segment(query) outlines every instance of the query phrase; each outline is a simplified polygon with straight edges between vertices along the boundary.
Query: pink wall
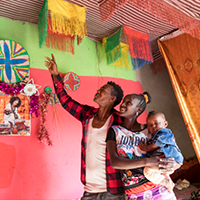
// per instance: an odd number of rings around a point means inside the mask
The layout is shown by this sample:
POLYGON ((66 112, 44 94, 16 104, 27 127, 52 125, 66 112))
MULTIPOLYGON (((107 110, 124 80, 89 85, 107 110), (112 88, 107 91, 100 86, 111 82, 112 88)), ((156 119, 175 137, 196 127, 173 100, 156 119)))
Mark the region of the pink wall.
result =
MULTIPOLYGON (((39 124, 39 119, 32 119, 31 124, 31 136, 1 136, 0 149, 0 199, 4 200, 13 199, 26 199, 57 200, 63 199, 70 200, 82 197, 83 187, 80 181, 80 160, 81 154, 80 150, 81 144, 82 130, 81 123, 68 114, 60 105, 56 105, 56 119, 53 119, 53 106, 49 104, 47 120, 47 127, 49 131, 51 139, 53 140, 53 146, 48 146, 37 141, 38 128, 39 124)), ((108 81, 113 81, 120 85, 123 89, 125 94, 132 93, 142 93, 142 88, 141 83, 117 78, 101 77, 94 77, 82 76, 80 78, 81 84, 77 91, 69 91, 69 94, 75 99, 81 103, 96 106, 98 105, 93 102, 93 97, 97 89, 99 88, 108 81)), ((31 69, 31 76, 34 80, 35 84, 41 85, 40 93, 47 86, 53 87, 50 74, 47 70, 31 69)), ((140 122, 145 123, 146 112, 140 118, 140 122)))

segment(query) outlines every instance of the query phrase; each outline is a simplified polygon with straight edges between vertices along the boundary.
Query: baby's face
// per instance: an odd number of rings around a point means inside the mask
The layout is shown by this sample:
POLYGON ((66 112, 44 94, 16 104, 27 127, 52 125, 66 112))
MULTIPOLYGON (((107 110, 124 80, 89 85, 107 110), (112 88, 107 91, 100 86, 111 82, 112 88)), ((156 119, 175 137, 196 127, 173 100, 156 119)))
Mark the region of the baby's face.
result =
POLYGON ((152 135, 153 134, 154 134, 159 130, 163 128, 166 128, 167 126, 167 122, 163 117, 163 116, 159 114, 154 114, 156 115, 153 115, 149 117, 148 117, 147 121, 147 125, 148 129, 152 135))

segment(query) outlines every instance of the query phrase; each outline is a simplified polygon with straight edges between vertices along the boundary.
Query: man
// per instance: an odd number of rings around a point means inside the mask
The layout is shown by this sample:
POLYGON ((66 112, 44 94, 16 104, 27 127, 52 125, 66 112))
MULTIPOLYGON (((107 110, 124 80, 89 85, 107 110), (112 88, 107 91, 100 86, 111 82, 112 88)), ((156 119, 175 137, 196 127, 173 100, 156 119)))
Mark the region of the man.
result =
POLYGON ((106 148, 106 141, 107 131, 111 125, 117 125, 122 123, 121 119, 118 114, 114 107, 119 104, 123 96, 123 92, 120 86, 117 85, 113 82, 109 82, 100 88, 97 92, 94 97, 94 101, 99 105, 99 108, 95 108, 87 105, 83 105, 77 102, 70 97, 66 92, 63 87, 63 83, 57 69, 57 67, 54 56, 52 53, 52 59, 46 57, 45 65, 49 70, 52 76, 56 93, 62 105, 68 112, 82 123, 83 131, 82 144, 81 149, 82 153, 81 158, 81 180, 84 185, 84 194, 81 200, 93 200, 97 199, 108 200, 120 200, 125 199, 123 184, 121 180, 120 172, 118 170, 111 168, 110 162, 109 155, 106 148))

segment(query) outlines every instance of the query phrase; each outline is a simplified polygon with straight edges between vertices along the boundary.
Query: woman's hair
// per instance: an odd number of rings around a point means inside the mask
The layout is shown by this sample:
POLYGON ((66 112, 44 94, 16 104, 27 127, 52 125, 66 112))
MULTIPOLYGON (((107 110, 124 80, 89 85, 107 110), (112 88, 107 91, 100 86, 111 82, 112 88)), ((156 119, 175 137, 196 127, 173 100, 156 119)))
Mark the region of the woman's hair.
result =
POLYGON ((17 99, 18 103, 19 104, 15 105, 15 107, 19 107, 21 104, 21 99, 18 97, 12 97, 10 100, 10 104, 12 105, 14 101, 16 101, 17 99))
POLYGON ((146 105, 151 102, 151 97, 149 93, 147 92, 142 93, 144 94, 132 94, 131 96, 138 99, 139 101, 139 105, 138 106, 142 108, 141 112, 137 114, 139 115, 138 116, 143 113, 146 108, 146 105))

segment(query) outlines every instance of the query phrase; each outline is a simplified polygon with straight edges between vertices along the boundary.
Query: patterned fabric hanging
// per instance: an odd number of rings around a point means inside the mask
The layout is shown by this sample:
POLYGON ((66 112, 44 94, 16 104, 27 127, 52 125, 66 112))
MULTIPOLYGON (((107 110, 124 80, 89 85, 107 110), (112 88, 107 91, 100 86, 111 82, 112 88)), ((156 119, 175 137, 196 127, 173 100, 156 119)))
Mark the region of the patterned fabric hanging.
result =
POLYGON ((106 54, 107 64, 111 64, 120 67, 130 68, 129 59, 129 55, 130 53, 132 64, 134 68, 134 69, 138 69, 142 67, 143 65, 152 63, 153 59, 151 51, 150 43, 148 34, 141 33, 127 27, 123 26, 121 26, 118 32, 112 36, 108 38, 103 38, 102 43, 104 49, 106 54), (129 44, 128 45, 121 42, 119 41, 124 41, 129 44))
POLYGON ((122 55, 120 42, 122 27, 120 27, 119 31, 115 34, 108 38, 103 38, 102 44, 103 42, 103 47, 105 50, 107 62, 107 64, 110 64, 116 62, 122 55))
POLYGON ((27 52, 21 45, 14 41, 10 40, 0 40, 0 81, 10 84, 12 83, 16 83, 21 81, 26 77, 29 72, 30 64, 29 56, 27 52))
POLYGON ((127 39, 129 46, 129 52, 132 58, 132 63, 134 67, 134 69, 138 69, 142 67, 143 65, 152 63, 153 61, 153 59, 150 45, 149 36, 148 34, 145 34, 134 30, 125 26, 123 26, 123 31, 127 39))
MULTIPOLYGON (((196 17, 192 11, 192 7, 187 10, 188 9, 185 9, 183 1, 169 0, 164 0, 166 1, 160 0, 114 0, 98 0, 98 2, 100 13, 101 20, 102 22, 110 18, 114 13, 114 12, 118 10, 126 4, 131 4, 135 7, 147 12, 148 13, 157 18, 167 22, 168 23, 179 29, 180 29, 196 38, 200 39, 200 22, 198 16, 198 11, 196 17)), ((185 4, 190 5, 193 1, 189 2, 185 0, 185 4)))
POLYGON ((188 132, 190 138, 200 164, 200 108, 199 104, 200 94, 200 40, 197 39, 183 32, 177 31, 173 33, 162 38, 158 41, 158 45, 166 64, 169 75, 179 106, 181 112, 188 132))
POLYGON ((42 8, 39 14, 38 28, 39 36, 39 45, 41 49, 45 41, 47 47, 55 48, 62 51, 66 51, 70 52, 74 55, 74 41, 76 36, 78 45, 80 43, 87 33, 86 22, 86 8, 75 5, 76 4, 69 3, 63 0, 45 0, 42 8))
POLYGON ((129 69, 131 68, 131 63, 129 61, 129 56, 130 58, 129 51, 129 46, 127 44, 121 43, 120 42, 122 56, 116 61, 111 64, 112 65, 116 66, 117 67, 123 67, 129 69))

